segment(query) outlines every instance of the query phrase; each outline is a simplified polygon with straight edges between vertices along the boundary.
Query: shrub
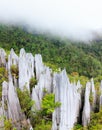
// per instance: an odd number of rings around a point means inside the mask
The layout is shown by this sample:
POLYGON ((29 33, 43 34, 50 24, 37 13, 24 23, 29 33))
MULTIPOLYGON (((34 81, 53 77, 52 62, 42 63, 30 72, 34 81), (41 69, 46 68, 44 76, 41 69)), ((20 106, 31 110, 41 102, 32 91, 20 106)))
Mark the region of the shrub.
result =
POLYGON ((7 70, 3 67, 0 67, 0 101, 2 98, 2 85, 3 81, 8 81, 8 74, 7 70))
POLYGON ((49 122, 45 123, 47 122, 43 119, 41 123, 36 125, 37 126, 33 129, 36 130, 51 130, 52 124, 53 123, 49 122))
POLYGON ((5 119, 4 122, 4 126, 5 130, 12 130, 13 129, 12 122, 10 119, 5 119))
POLYGON ((45 65, 52 69, 53 72, 60 72, 61 71, 59 67, 57 65, 50 63, 46 62, 48 63, 45 63, 45 65))
POLYGON ((16 76, 14 77, 18 78, 18 75, 19 71, 17 65, 13 65, 15 64, 11 65, 11 68, 10 68, 12 76, 16 76))
POLYGON ((31 99, 28 91, 27 88, 23 88, 25 89, 22 91, 18 88, 17 87, 17 92, 20 103, 22 111, 23 112, 24 112, 27 118, 30 116, 31 110, 32 105, 33 107, 34 101, 31 100, 33 99, 31 99))
POLYGON ((89 130, 102 130, 102 110, 101 110, 97 113, 91 113, 91 118, 90 123, 88 127, 89 130))
POLYGON ((32 77, 30 80, 30 92, 32 92, 32 88, 37 84, 37 81, 35 77, 32 77))
POLYGON ((78 124, 76 124, 73 129, 74 130, 83 130, 83 129, 82 125, 78 124))
POLYGON ((58 102, 55 102, 55 95, 51 93, 52 94, 49 94, 47 93, 42 100, 41 109, 42 110, 36 111, 35 110, 34 114, 32 110, 31 119, 30 117, 32 125, 34 128, 34 130, 51 130, 51 124, 52 118, 52 114, 55 109, 56 108, 60 106, 62 104, 58 102))
POLYGON ((59 102, 55 102, 55 95, 51 93, 52 94, 46 94, 43 99, 42 101, 42 105, 41 108, 42 106, 42 111, 45 115, 50 114, 52 114, 54 112, 55 108, 60 106, 62 104, 59 102))
POLYGON ((93 94, 94 93, 90 92, 89 101, 91 105, 93 102, 93 94))

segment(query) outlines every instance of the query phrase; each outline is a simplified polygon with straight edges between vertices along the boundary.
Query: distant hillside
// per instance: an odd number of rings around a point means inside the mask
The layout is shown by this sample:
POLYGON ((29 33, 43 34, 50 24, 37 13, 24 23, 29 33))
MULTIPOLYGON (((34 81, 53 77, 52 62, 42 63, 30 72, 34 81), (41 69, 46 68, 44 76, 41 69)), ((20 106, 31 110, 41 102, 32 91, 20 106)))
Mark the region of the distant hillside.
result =
POLYGON ((50 67, 53 66, 56 68, 60 67, 61 69, 66 67, 67 73, 71 74, 73 72, 77 72, 81 75, 83 75, 89 77, 96 77, 102 75, 102 41, 94 41, 89 44, 78 43, 72 42, 68 40, 61 40, 60 38, 52 37, 49 36, 45 34, 32 33, 28 33, 25 28, 21 27, 10 26, 0 25, 0 47, 4 48, 6 50, 10 50, 12 47, 18 53, 20 49, 20 48, 24 47, 27 52, 31 52, 34 54, 40 53, 42 56, 45 63, 50 65, 50 67))

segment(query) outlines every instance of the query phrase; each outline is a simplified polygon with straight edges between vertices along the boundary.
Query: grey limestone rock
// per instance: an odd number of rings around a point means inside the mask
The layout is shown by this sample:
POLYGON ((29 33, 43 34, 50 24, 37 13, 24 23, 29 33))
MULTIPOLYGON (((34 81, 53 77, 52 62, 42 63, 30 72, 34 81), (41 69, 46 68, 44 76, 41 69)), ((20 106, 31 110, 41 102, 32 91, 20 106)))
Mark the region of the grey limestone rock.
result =
POLYGON ((0 103, 1 104, 0 107, 0 119, 1 117, 0 122, 0 129, 4 127, 4 117, 8 118, 8 111, 7 113, 8 107, 8 103, 7 105, 8 101, 8 84, 5 80, 2 84, 2 101, 0 103))
POLYGON ((6 55, 5 51, 1 48, 0 49, 0 66, 5 66, 6 64, 6 55))
POLYGON ((22 91, 23 90, 25 85, 29 91, 30 90, 29 83, 30 80, 33 76, 34 78, 34 58, 32 54, 30 53, 26 53, 24 49, 22 49, 20 50, 19 65, 19 87, 22 91))
POLYGON ((89 124, 90 120, 90 110, 91 112, 90 107, 90 101, 89 103, 90 91, 91 86, 90 82, 87 82, 85 92, 85 99, 84 104, 83 113, 82 120, 83 126, 87 126, 89 124))
POLYGON ((102 82, 101 80, 100 89, 101 94, 100 97, 100 110, 102 107, 102 82))
POLYGON ((91 111, 94 111, 96 103, 96 92, 94 82, 93 77, 91 80, 91 92, 92 100, 93 100, 91 104, 90 103, 91 107, 91 111))
POLYGON ((14 78, 11 73, 11 66, 14 65, 18 67, 18 57, 15 53, 13 49, 12 48, 8 57, 8 65, 7 63, 8 67, 7 66, 8 70, 9 77, 8 77, 10 81, 12 77, 12 80, 14 80, 14 78))
POLYGON ((35 101, 36 109, 40 109, 41 103, 43 97, 45 92, 43 91, 48 91, 46 92, 51 93, 52 89, 52 73, 51 69, 47 68, 49 67, 44 67, 44 69, 43 71, 42 69, 43 73, 40 73, 39 78, 37 82, 38 82, 36 86, 34 87, 36 88, 33 88, 32 97, 33 101, 35 97, 36 100, 35 101))
POLYGON ((83 113, 82 120, 83 126, 87 126, 89 124, 90 120, 90 113, 92 110, 93 112, 95 107, 96 101, 96 93, 93 79, 91 79, 91 81, 86 84, 85 94, 85 98, 84 101, 85 99, 84 104, 83 113))
POLYGON ((42 61, 42 56, 40 54, 36 54, 35 57, 35 63, 36 77, 38 81, 42 72, 43 73, 45 71, 45 67, 42 61))
POLYGON ((5 80, 2 84, 2 102, 3 114, 7 119, 8 117, 8 84, 5 80))
POLYGON ((38 86, 35 86, 35 88, 33 88, 32 93, 32 99, 34 102, 34 106, 33 104, 32 110, 37 111, 35 110, 40 110, 41 108, 40 99, 39 101, 38 92, 38 88, 37 90, 38 86))
POLYGON ((81 86, 79 82, 78 81, 77 85, 75 84, 71 84, 68 78, 65 70, 62 71, 62 72, 58 74, 54 74, 54 78, 53 83, 54 87, 55 99, 55 103, 56 101, 61 102, 61 106, 54 111, 53 116, 53 121, 52 130, 58 130, 56 129, 63 130, 71 130, 76 122, 77 122, 77 118, 79 115, 79 110, 81 102, 81 99, 80 92, 78 92, 78 88, 79 90, 81 86))
POLYGON ((13 83, 11 79, 8 84, 8 88, 9 86, 8 91, 8 118, 11 119, 12 119, 12 123, 16 125, 15 126, 19 129, 20 129, 20 127, 21 123, 20 125, 21 122, 24 118, 24 114, 22 114, 22 113, 19 101, 16 91, 15 86, 14 88, 13 83))

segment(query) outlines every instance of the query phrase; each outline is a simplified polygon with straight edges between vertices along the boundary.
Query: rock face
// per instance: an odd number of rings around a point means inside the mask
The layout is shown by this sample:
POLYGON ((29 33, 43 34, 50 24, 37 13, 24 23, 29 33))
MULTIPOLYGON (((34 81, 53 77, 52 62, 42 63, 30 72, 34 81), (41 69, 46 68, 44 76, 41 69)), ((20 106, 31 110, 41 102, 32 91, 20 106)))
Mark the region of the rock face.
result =
POLYGON ((42 62, 42 58, 40 54, 36 54, 35 57, 35 63, 36 77, 38 81, 42 72, 43 73, 45 71, 45 67, 42 62))
POLYGON ((94 82, 93 77, 91 80, 91 95, 90 96, 92 97, 91 110, 92 111, 94 111, 96 100, 96 92, 94 82))
MULTIPOLYGON (((15 92, 15 87, 13 85, 12 79, 11 82, 10 80, 8 84, 6 81, 3 82, 2 87, 2 103, 1 112, 1 116, 7 117, 5 118, 8 119, 12 119, 12 123, 14 123, 14 126, 19 129, 20 129, 20 121, 24 119, 24 115, 22 114, 19 102, 16 91, 15 92)), ((2 121, 2 125, 1 123, 0 127, 4 125, 3 120, 2 121)))
POLYGON ((13 85, 12 79, 11 81, 8 82, 10 83, 8 83, 4 81, 2 87, 2 102, 3 114, 6 118, 7 119, 12 119, 12 122, 15 122, 15 126, 19 129, 20 129, 20 121, 24 118, 22 114, 19 102, 15 88, 13 85))
POLYGON ((101 82, 100 89, 101 93, 100 98, 100 110, 102 106, 102 80, 101 82))
POLYGON ((18 57, 15 53, 13 49, 12 48, 8 57, 8 70, 10 73, 10 69, 12 65, 14 65, 18 66, 18 57))
POLYGON ((6 64, 6 54, 4 50, 0 48, 0 66, 5 66, 6 64))
POLYGON ((94 111, 96 98, 96 93, 93 79, 92 78, 90 83, 89 81, 86 85, 85 96, 85 100, 84 104, 83 113, 82 120, 83 126, 87 126, 89 124, 90 120, 90 112, 93 111, 94 111))
POLYGON ((82 88, 81 87, 80 83, 76 84, 78 85, 72 84, 70 83, 65 70, 64 70, 59 74, 55 74, 54 77, 54 82, 53 80, 54 85, 55 101, 55 102, 57 101, 61 102, 61 107, 56 109, 54 113, 53 114, 53 123, 52 130, 71 130, 73 127, 75 122, 76 124, 77 120, 77 119, 79 115, 79 111, 81 103, 81 99, 80 90, 78 93, 78 89, 82 88))
POLYGON ((17 79, 16 80, 15 75, 14 77, 11 73, 11 66, 16 66, 18 69, 18 57, 15 53, 13 49, 11 49, 10 54, 8 56, 8 62, 6 66, 7 66, 8 74, 8 79, 13 81, 14 82, 14 86, 18 87, 16 86, 18 86, 17 79))
POLYGON ((30 90, 29 86, 29 82, 32 77, 34 77, 34 58, 31 53, 26 53, 24 49, 22 49, 20 50, 19 65, 19 87, 22 91, 23 90, 25 86, 26 86, 28 90, 30 90))
POLYGON ((40 110, 38 109, 40 109, 40 105, 45 92, 43 91, 48 91, 46 92, 51 93, 52 89, 52 70, 48 68, 50 67, 43 66, 45 65, 43 64, 42 61, 41 55, 35 55, 35 68, 37 81, 37 85, 36 85, 34 89, 33 87, 32 98, 34 101, 35 99, 35 105, 34 105, 36 109, 40 110))
POLYGON ((15 88, 13 85, 12 81, 13 80, 9 81, 8 86, 9 86, 8 93, 8 107, 9 119, 12 119, 14 123, 15 122, 19 122, 22 118, 21 119, 22 115, 21 110, 19 102, 15 88))
POLYGON ((2 84, 2 105, 3 111, 3 115, 8 118, 8 84, 5 80, 2 84))
MULTIPOLYGON (((0 107, 0 116, 4 116, 8 119, 12 119, 12 122, 15 127, 19 130, 21 129, 20 124, 21 126, 21 122, 18 121, 28 120, 26 120, 24 113, 22 113, 19 101, 16 90, 17 87, 21 89, 23 91, 24 87, 28 87, 27 88, 31 96, 32 100, 36 101, 35 102, 34 107, 33 105, 32 110, 40 110, 41 108, 41 102, 46 92, 55 94, 55 102, 60 102, 61 106, 55 109, 53 113, 52 120, 52 130, 72 130, 74 124, 78 122, 80 117, 82 122, 83 126, 87 126, 90 121, 90 112, 95 110, 96 100, 96 93, 93 79, 91 79, 91 81, 86 84, 85 93, 83 93, 84 97, 84 100, 81 100, 82 92, 82 88, 79 80, 76 85, 76 83, 71 83, 67 75, 66 70, 61 71, 63 72, 57 73, 53 73, 51 69, 43 64, 41 55, 36 53, 35 57, 30 53, 26 53, 24 49, 20 49, 20 54, 18 57, 15 53, 13 49, 11 49, 11 51, 9 55, 8 56, 8 62, 6 59, 6 54, 4 50, 0 48, 0 67, 6 67, 6 68, 8 72, 8 82, 4 81, 2 84, 2 99, 0 107), (19 72, 17 78, 16 76, 12 74, 11 69, 12 64, 16 66, 19 72), (36 85, 34 84, 33 88, 30 89, 30 80, 33 76, 37 81, 36 85), (13 123, 18 122, 15 124, 13 123), (83 104, 81 103, 84 102, 83 104)), ((102 105, 102 80, 100 90, 101 90, 100 101, 100 109, 102 105)), ((4 120, 0 121, 0 128, 4 126, 4 120)), ((29 123, 30 125, 30 120, 29 123)))
MULTIPOLYGON (((12 119, 12 122, 15 127, 20 130, 21 128, 21 121, 25 119, 25 117, 21 110, 20 104, 19 101, 16 90, 16 88, 18 84, 18 82, 16 78, 15 77, 14 75, 13 77, 11 70, 11 66, 14 65, 18 68, 19 66, 18 67, 19 63, 19 59, 17 55, 15 53, 13 49, 11 49, 11 51, 8 57, 8 62, 6 66, 7 67, 8 75, 8 83, 4 81, 2 85, 2 105, 1 114, 3 111, 3 116, 5 116, 7 120, 8 119, 12 119)), ((27 57, 29 61, 28 54, 27 56, 27 57)), ((28 73, 28 78, 29 76, 29 71, 28 73)), ((31 68, 29 67, 28 67, 29 69, 31 68)))
POLYGON ((82 120, 83 122, 83 126, 87 126, 90 121, 90 104, 89 100, 90 92, 90 87, 91 85, 89 81, 86 85, 85 96, 85 101, 84 105, 83 114, 82 120))
POLYGON ((3 117, 4 115, 7 119, 8 117, 8 84, 5 80, 2 84, 2 100, 0 110, 0 115, 2 118, 2 120, 0 120, 0 128, 4 127, 4 121, 3 117))

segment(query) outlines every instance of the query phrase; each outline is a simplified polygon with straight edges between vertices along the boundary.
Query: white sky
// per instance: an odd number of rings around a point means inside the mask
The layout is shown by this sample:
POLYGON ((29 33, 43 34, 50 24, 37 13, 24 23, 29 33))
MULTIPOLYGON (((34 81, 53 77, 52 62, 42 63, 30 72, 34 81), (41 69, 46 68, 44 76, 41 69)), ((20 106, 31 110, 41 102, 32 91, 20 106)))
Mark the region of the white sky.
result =
POLYGON ((0 22, 9 22, 13 23, 24 22, 24 23, 29 25, 33 28, 34 27, 44 30, 44 31, 49 30, 54 33, 60 34, 64 36, 76 38, 74 39, 80 39, 84 40, 85 39, 91 39, 92 35, 96 33, 95 31, 97 31, 101 32, 102 26, 102 0, 0 0, 0 22), (90 32, 92 31, 93 33, 90 32))

